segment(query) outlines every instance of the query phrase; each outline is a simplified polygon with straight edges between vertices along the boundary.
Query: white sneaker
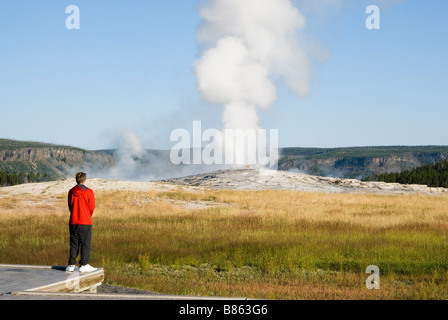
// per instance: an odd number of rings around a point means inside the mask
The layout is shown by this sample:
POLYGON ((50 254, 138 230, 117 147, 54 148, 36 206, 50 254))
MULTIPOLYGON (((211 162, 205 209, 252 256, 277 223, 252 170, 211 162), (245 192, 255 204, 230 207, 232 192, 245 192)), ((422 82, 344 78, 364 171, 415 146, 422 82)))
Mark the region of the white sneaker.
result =
POLYGON ((88 265, 84 265, 79 268, 79 272, 91 272, 96 270, 98 269, 91 266, 92 265, 86 264, 88 265))
POLYGON ((74 272, 76 267, 74 266, 76 265, 68 265, 66 268, 66 272, 74 272))

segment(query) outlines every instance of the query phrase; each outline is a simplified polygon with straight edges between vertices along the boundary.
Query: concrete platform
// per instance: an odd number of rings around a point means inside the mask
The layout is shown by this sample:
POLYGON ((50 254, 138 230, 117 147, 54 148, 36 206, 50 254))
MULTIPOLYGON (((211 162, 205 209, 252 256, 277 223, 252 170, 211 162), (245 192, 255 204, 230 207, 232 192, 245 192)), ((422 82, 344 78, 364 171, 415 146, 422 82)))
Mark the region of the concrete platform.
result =
POLYGON ((49 266, 6 264, 0 264, 0 300, 247 300, 247 298, 241 297, 212 297, 190 296, 180 296, 161 294, 100 294, 96 293, 96 288, 101 285, 104 279, 104 270, 101 268, 89 273, 71 272, 65 272, 65 266, 49 266))
POLYGON ((183 296, 159 294, 117 294, 95 293, 85 292, 81 293, 59 292, 49 292, 27 291, 20 292, 14 292, 7 294, 0 294, 0 301, 5 300, 160 300, 166 301, 169 300, 186 300, 190 301, 201 300, 251 300, 251 299, 235 297, 213 297, 191 296, 183 296))
POLYGON ((83 291, 96 292, 96 288, 100 285, 104 279, 104 272, 102 268, 97 268, 97 270, 87 273, 80 273, 79 271, 71 272, 65 272, 65 266, 48 266, 28 265, 0 264, 0 294, 4 295, 16 292, 81 292, 83 291))

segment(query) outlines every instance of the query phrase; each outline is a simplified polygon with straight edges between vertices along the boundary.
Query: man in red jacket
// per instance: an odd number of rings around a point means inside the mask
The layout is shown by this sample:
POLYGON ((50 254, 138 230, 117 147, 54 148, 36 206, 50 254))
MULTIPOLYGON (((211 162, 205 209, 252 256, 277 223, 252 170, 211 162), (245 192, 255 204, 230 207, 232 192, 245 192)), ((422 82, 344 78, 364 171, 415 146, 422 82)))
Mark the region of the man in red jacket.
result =
POLYGON ((66 271, 71 272, 75 271, 76 259, 78 255, 79 249, 81 249, 81 259, 79 262, 80 265, 79 272, 90 272, 96 270, 96 269, 89 265, 91 246, 92 226, 92 222, 91 218, 95 208, 95 198, 94 193, 91 189, 87 188, 84 184, 86 180, 86 173, 80 172, 76 174, 76 179, 77 185, 70 190, 68 194, 68 205, 70 212, 69 228, 70 234, 70 255, 66 271))

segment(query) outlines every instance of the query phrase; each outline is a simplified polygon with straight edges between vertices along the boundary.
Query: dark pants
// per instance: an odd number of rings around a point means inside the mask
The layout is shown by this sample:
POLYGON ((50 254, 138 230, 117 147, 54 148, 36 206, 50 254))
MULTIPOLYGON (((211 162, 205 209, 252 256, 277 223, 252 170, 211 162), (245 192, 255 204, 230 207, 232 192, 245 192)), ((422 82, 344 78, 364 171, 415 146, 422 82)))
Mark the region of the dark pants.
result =
POLYGON ((81 266, 89 263, 91 247, 92 225, 69 225, 70 235, 70 257, 68 263, 70 265, 76 265, 76 259, 78 255, 79 249, 81 249, 81 260, 78 262, 81 266))

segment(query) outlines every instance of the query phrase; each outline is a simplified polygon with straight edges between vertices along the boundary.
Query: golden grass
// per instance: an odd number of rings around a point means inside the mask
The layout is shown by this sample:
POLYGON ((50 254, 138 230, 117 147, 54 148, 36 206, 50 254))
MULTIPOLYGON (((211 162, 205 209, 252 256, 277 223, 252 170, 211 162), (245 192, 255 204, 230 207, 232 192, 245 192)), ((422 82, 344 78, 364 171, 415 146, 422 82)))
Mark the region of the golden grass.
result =
MULTIPOLYGON (((179 190, 170 192, 97 192, 97 207, 94 215, 93 244, 91 264, 104 267, 107 283, 173 294, 236 296, 275 299, 448 299, 448 196, 404 195, 330 194, 292 191, 179 190), (373 264, 381 269, 381 287, 378 291, 365 288, 366 267, 373 264), (185 203, 200 201, 214 204, 203 209, 188 208, 185 203)), ((68 214, 65 197, 23 195, 0 199, 0 263, 65 265, 68 255, 68 214)))

